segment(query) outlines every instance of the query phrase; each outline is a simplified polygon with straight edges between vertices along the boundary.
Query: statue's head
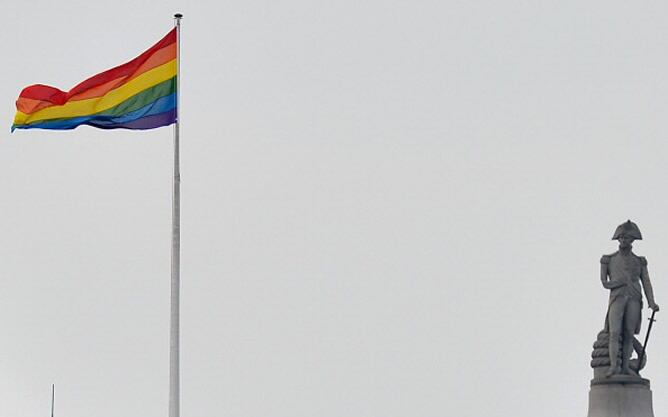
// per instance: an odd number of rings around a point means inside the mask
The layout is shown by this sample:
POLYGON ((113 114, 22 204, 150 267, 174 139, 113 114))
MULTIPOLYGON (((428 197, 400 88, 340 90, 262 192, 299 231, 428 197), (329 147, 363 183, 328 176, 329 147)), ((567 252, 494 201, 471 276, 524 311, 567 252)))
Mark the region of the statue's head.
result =
POLYGON ((614 234, 612 239, 620 241, 620 248, 625 249, 630 248, 634 240, 642 240, 642 236, 640 231, 637 225, 629 220, 628 221, 618 226, 614 234))

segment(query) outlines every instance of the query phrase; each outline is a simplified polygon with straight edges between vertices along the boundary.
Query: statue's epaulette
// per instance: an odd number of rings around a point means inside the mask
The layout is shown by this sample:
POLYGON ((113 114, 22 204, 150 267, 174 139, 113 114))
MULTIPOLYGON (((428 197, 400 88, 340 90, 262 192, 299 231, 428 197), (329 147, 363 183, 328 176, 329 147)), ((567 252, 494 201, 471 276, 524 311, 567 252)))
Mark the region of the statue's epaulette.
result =
POLYGON ((603 255, 600 261, 603 264, 609 264, 611 259, 612 255, 603 255))
POLYGON ((639 259, 642 266, 647 266, 647 259, 643 256, 638 256, 639 259))

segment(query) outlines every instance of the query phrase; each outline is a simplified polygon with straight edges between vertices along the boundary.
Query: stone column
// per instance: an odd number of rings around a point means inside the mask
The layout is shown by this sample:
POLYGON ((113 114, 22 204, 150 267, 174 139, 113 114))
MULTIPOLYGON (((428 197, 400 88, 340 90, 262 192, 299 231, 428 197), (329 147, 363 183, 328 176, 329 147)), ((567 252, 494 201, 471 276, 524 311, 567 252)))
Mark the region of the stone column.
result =
POLYGON ((588 417, 654 417, 652 402, 652 393, 650 389, 650 381, 646 379, 632 376, 617 375, 606 378, 596 378, 591 381, 591 386, 589 394, 589 400, 588 417))

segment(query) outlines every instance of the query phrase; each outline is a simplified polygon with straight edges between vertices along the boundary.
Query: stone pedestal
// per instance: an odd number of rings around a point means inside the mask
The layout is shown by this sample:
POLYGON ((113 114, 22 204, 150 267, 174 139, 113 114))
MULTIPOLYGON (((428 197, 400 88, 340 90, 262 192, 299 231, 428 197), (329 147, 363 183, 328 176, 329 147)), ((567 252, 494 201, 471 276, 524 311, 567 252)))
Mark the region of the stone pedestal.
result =
POLYGON ((652 403, 652 395, 649 380, 637 377, 625 376, 614 376, 609 378, 596 378, 591 381, 591 386, 589 396, 589 402, 588 417, 654 417, 652 403))

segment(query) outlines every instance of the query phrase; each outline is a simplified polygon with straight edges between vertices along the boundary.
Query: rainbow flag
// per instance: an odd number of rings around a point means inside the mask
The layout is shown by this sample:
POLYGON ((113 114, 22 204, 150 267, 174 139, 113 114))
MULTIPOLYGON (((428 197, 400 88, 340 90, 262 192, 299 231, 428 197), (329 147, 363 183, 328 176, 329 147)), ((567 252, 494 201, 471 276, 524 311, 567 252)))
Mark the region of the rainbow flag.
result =
POLYGON ((53 129, 58 130, 73 129, 83 124, 104 129, 151 129, 175 123, 177 114, 176 105, 177 46, 176 29, 172 29, 164 38, 133 60, 87 79, 66 92, 50 86, 38 84, 29 86, 23 89, 16 103, 17 111, 12 128, 12 132, 16 129, 53 129))

